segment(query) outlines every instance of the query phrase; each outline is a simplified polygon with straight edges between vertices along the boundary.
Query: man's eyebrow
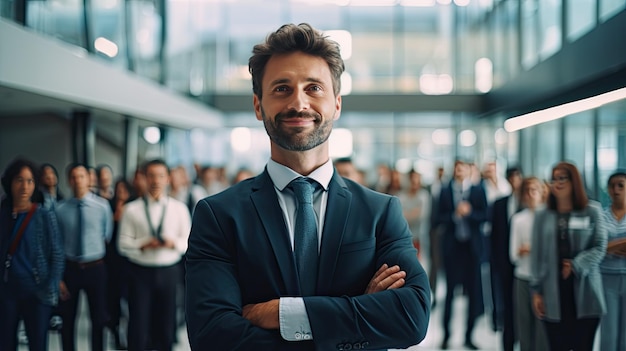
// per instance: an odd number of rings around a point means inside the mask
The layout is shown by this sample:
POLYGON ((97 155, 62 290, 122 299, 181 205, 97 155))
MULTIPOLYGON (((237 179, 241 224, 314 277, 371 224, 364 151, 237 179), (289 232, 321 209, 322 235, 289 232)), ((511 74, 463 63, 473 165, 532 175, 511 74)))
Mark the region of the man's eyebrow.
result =
MULTIPOLYGON (((292 81, 291 80, 287 78, 280 78, 270 82, 270 86, 271 86, 288 83, 292 81)), ((324 84, 324 82, 320 79, 312 77, 310 77, 305 80, 308 82, 316 83, 320 84, 324 84)))
POLYGON ((280 84, 288 83, 291 81, 287 78, 279 78, 281 79, 277 79, 271 82, 270 83, 271 87, 272 86, 280 84))

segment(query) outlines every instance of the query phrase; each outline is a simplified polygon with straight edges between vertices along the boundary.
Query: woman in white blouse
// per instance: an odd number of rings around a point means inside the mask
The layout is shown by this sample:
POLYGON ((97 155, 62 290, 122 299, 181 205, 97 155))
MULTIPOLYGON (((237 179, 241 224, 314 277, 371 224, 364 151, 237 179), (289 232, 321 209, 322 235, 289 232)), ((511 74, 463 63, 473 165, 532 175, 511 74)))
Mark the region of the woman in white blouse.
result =
POLYGON ((548 350, 548 344, 542 324, 533 313, 531 302, 531 294, 529 289, 530 271, 530 257, 532 230, 536 210, 544 205, 543 182, 534 176, 523 179, 521 191, 522 195, 521 199, 524 210, 515 214, 511 219, 510 259, 515 266, 514 305, 514 311, 515 323, 521 351, 535 351, 548 350))

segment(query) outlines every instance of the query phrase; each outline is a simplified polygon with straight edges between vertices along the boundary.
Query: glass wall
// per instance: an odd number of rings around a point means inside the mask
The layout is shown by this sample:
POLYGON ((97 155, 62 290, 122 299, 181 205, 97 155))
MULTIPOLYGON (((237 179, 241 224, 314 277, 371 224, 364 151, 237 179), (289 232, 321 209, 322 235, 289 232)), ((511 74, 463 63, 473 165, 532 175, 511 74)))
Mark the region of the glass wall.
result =
MULTIPOLYGON (((27 5, 27 25, 39 32, 75 45, 82 54, 91 49, 98 59, 164 84, 178 92, 209 101, 212 94, 250 94, 251 86, 247 63, 253 46, 283 23, 309 22, 326 32, 343 31, 340 39, 353 94, 480 94, 504 84, 560 50, 564 40, 573 41, 626 9, 626 0, 575 0, 468 1, 463 7, 452 1, 432 1, 430 6, 403 6, 399 0, 388 6, 345 6, 329 1, 285 0, 279 1, 227 0, 203 1, 185 0, 165 1, 165 8, 159 8, 155 0, 65 0, 45 1, 25 0, 27 5), (89 3, 88 12, 82 7, 89 3)), ((581 114, 509 135, 498 132, 502 122, 495 119, 485 122, 465 113, 389 113, 371 114, 345 112, 336 127, 350 129, 352 141, 350 156, 365 170, 380 162, 407 164, 427 170, 437 165, 450 165, 456 156, 480 162, 495 158, 509 163, 520 162, 526 171, 545 178, 554 163, 563 158, 576 160, 587 176, 596 161, 600 166, 600 178, 625 158, 613 145, 623 145, 624 133, 615 136, 617 120, 623 121, 619 110, 596 109, 599 131, 592 132, 594 114, 581 114), (597 160, 593 150, 595 143, 599 146, 597 160)), ((255 168, 262 167, 268 156, 268 142, 262 127, 251 113, 227 116, 224 130, 174 131, 167 135, 166 154, 177 163, 197 162, 229 165, 233 169, 245 164, 255 168), (232 146, 244 138, 248 146, 232 146)), ((0 16, 15 17, 13 1, 1 1, 0 16)), ((598 183, 589 183, 590 188, 598 188, 598 183)))
POLYGON ((626 169, 626 101, 622 100, 602 107, 524 129, 519 132, 520 138, 520 152, 521 162, 526 174, 538 176, 543 179, 549 179, 552 166, 563 159, 575 164, 583 176, 590 197, 606 204, 608 200, 606 192, 606 182, 610 174, 619 169, 626 169))
POLYGON ((595 152, 594 129, 594 111, 586 111, 568 117, 564 119, 564 144, 565 148, 563 151, 564 156, 563 159, 571 162, 576 165, 584 179, 588 191, 593 191, 594 187, 594 170, 595 152))
POLYGON ((599 198, 604 204, 608 203, 607 187, 606 186, 610 174, 619 169, 626 170, 626 102, 622 102, 609 105, 598 109, 598 144, 597 148, 598 168, 598 178, 596 181, 597 186, 600 190, 599 198))
MULTIPOLYGON (((514 78, 521 67, 528 69, 561 49, 563 32, 571 42, 593 29, 598 22, 605 21, 626 8, 626 0, 595 0, 443 1, 419 2, 419 6, 410 6, 408 1, 392 1, 386 6, 360 6, 358 2, 309 1, 299 0, 269 1, 234 0, 199 1, 187 0, 165 1, 165 8, 160 8, 156 0, 62 0, 48 1, 24 0, 27 4, 27 25, 38 31, 83 48, 105 60, 192 96, 250 92, 250 86, 247 62, 253 45, 284 23, 308 22, 324 31, 341 30, 348 34, 339 40, 343 50, 351 56, 346 58, 347 74, 354 94, 383 93, 431 94, 470 93, 483 93, 514 78), (90 5, 84 12, 83 3, 90 5)), ((0 14, 5 17, 15 16, 13 1, 2 1, 0 14)))
POLYGON ((566 9, 567 37, 568 41, 574 41, 590 31, 596 24, 597 14, 596 7, 597 1, 593 0, 578 0, 574 1, 568 1, 566 9))
POLYGON ((626 0, 599 0, 599 16, 601 21, 603 22, 614 16, 616 14, 626 9, 626 0))

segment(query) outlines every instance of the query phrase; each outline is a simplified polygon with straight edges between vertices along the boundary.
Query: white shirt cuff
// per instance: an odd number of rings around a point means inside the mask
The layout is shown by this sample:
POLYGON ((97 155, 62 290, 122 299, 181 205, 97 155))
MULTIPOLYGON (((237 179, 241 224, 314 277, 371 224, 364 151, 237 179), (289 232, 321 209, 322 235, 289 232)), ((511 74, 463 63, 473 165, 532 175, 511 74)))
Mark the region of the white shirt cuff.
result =
POLYGON ((305 306, 304 301, 301 297, 285 297, 280 298, 279 307, 279 325, 282 338, 288 341, 297 341, 312 340, 313 338, 312 333, 305 306))

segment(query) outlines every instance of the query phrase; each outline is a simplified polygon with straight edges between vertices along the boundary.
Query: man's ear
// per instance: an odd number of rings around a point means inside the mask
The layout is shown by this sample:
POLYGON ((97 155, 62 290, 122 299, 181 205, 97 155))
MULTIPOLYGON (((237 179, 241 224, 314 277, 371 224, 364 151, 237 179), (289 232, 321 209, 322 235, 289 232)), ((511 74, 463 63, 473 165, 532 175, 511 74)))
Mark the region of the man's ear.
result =
POLYGON ((253 96, 253 104, 255 113, 257 120, 261 121, 263 120, 261 104, 261 100, 255 93, 253 96))
POLYGON ((340 117, 342 105, 342 99, 341 95, 338 95, 336 98, 336 114, 335 112, 334 120, 338 120, 340 117))

